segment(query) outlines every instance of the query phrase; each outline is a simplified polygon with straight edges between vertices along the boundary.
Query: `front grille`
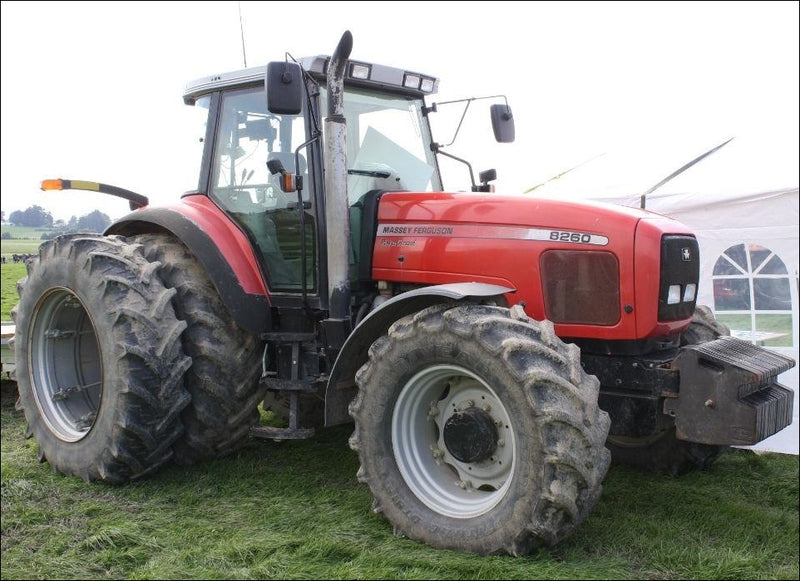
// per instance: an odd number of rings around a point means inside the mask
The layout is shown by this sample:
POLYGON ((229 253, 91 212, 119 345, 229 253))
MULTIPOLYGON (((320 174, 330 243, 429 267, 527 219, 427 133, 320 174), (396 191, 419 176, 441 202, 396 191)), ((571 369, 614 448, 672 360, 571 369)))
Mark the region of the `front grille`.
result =
POLYGON ((662 237, 661 252, 660 289, 658 315, 659 321, 670 321, 691 318, 695 310, 696 294, 694 300, 683 302, 683 297, 687 284, 698 284, 699 278, 699 248, 697 240, 691 236, 668 235, 662 237), (669 287, 673 285, 681 285, 680 302, 673 304, 668 304, 669 287))
POLYGON ((545 306, 547 318, 555 323, 585 324, 592 325, 615 325, 620 319, 619 263, 615 255, 608 252, 560 250, 548 250, 541 255, 540 264, 545 306))

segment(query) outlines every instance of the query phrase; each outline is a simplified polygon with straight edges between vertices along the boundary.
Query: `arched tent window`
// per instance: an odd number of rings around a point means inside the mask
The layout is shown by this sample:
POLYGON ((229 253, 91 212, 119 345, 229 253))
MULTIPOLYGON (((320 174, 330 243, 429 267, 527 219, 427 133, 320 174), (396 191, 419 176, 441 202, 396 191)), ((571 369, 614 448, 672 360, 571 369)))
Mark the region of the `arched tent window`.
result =
POLYGON ((793 347, 793 334, 791 284, 791 278, 785 263, 771 250, 758 244, 739 244, 726 249, 716 262, 713 272, 715 311, 718 320, 729 327, 733 335, 765 346, 778 347, 793 347))

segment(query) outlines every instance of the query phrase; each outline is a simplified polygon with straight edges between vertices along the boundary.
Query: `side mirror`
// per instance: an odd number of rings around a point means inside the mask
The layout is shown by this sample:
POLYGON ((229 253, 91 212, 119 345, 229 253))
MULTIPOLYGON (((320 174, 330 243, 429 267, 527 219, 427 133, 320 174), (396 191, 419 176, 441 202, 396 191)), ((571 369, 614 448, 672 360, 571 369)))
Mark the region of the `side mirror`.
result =
POLYGON ((472 191, 477 192, 494 192, 494 185, 488 183, 491 181, 495 181, 497 177, 497 173, 495 169, 489 169, 479 173, 479 177, 480 185, 472 187, 472 191))
POLYGON ((515 129, 513 115, 509 106, 505 104, 494 104, 490 106, 491 120, 496 141, 500 143, 510 143, 514 141, 515 137, 515 129))
POLYGON ((297 115, 301 113, 302 107, 302 70, 299 64, 291 62, 272 62, 268 64, 265 79, 265 87, 267 95, 267 103, 269 112, 275 114, 297 115))
POLYGON ((482 184, 486 184, 491 181, 497 180, 497 174, 496 169, 489 169, 479 173, 479 180, 482 184))

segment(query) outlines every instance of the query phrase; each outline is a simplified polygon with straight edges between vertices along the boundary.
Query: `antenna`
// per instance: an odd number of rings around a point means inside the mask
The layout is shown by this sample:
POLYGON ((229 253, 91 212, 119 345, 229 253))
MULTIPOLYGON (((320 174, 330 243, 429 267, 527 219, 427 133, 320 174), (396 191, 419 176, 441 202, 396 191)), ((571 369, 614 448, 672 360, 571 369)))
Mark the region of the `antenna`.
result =
POLYGON ((540 183, 530 188, 527 189, 522 193, 527 194, 545 185, 550 182, 558 179, 562 177, 568 173, 606 154, 602 153, 595 156, 584 161, 577 165, 559 173, 540 183))
POLYGON ((244 68, 247 68, 246 55, 245 46, 245 42, 243 30, 242 15, 241 6, 241 2, 237 2, 238 6, 240 25, 240 29, 242 45, 243 58, 244 64, 244 68))
POLYGON ((650 188, 641 195, 640 204, 641 209, 645 209, 646 201, 646 196, 673 179, 706 157, 715 152, 734 139, 734 137, 732 137, 727 140, 707 151, 694 159, 675 171, 655 185, 650 188))

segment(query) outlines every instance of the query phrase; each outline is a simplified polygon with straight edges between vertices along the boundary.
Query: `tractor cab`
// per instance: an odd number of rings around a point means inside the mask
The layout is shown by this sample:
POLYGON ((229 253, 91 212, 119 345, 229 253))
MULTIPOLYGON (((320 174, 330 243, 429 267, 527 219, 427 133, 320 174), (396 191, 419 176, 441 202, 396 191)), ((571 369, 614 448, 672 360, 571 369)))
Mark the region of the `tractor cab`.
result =
MULTIPOLYGON (((326 248, 324 158, 324 121, 329 105, 329 88, 324 80, 331 58, 319 55, 295 62, 282 62, 210 77, 189 83, 183 101, 207 110, 203 137, 204 149, 197 191, 204 194, 235 221, 253 245, 271 295, 303 293, 312 308, 327 308, 325 289, 327 270, 321 248, 326 248)), ((342 151, 334 152, 346 166, 346 197, 351 225, 348 262, 351 281, 369 281, 370 225, 376 222, 377 202, 383 191, 441 191, 442 182, 427 114, 437 109, 426 105, 425 98, 437 92, 438 78, 376 64, 348 60, 344 77, 344 124, 346 134, 342 151), (369 236, 361 237, 364 228, 369 236)))
MULTIPOLYGON (((266 66, 190 82, 185 98, 186 103, 209 110, 204 137, 205 147, 197 191, 204 193, 237 223, 254 245, 271 293, 296 293, 304 286, 315 307, 320 307, 319 250, 324 244, 324 189, 322 139, 323 113, 327 106, 327 90, 320 78, 326 63, 325 56, 302 60, 304 75, 296 81, 305 84, 302 93, 297 92, 296 114, 270 112, 265 88, 266 66), (294 177, 288 183, 281 173, 270 173, 269 164, 294 177), (298 216, 303 212, 303 227, 298 216)), ((424 77, 426 93, 434 92, 437 80, 417 75, 417 87, 410 88, 409 73, 386 67, 351 63, 346 95, 348 202, 357 221, 367 192, 396 190, 429 191, 442 188, 431 140, 420 81, 424 77), (371 82, 369 74, 381 80, 371 82)))

